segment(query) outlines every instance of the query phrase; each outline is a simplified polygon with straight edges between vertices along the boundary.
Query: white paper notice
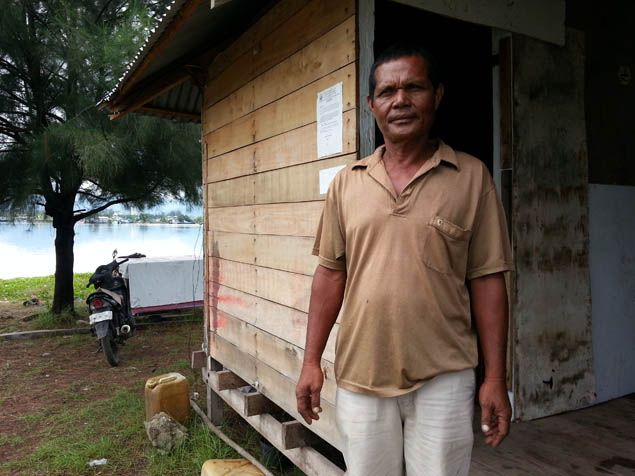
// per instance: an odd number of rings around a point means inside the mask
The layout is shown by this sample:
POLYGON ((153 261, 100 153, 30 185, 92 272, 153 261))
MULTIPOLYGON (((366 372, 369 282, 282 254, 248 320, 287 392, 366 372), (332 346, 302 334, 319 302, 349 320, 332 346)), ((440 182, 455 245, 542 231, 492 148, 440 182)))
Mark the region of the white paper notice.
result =
POLYGON ((318 93, 317 98, 317 152, 318 158, 343 152, 343 127, 342 116, 343 110, 342 81, 329 88, 318 93))
POLYGON ((319 182, 320 194, 322 195, 327 193, 330 184, 334 178, 337 173, 346 166, 341 164, 340 166, 330 167, 332 168, 323 169, 319 171, 319 182))

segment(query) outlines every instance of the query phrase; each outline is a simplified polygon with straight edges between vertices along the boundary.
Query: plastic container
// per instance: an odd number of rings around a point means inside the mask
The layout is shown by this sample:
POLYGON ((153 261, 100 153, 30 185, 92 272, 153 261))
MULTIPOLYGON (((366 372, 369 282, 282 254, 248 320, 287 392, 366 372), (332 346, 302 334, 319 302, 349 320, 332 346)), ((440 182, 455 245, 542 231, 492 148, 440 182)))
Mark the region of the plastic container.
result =
POLYGON ((161 412, 165 412, 177 421, 183 424, 188 420, 190 412, 189 397, 189 383, 187 379, 179 373, 174 372, 153 377, 147 380, 145 387, 145 407, 146 421, 150 420, 154 415, 161 412))
POLYGON ((220 459, 218 460, 209 460, 204 463, 201 472, 201 476, 263 476, 263 473, 255 466, 246 459, 220 459))

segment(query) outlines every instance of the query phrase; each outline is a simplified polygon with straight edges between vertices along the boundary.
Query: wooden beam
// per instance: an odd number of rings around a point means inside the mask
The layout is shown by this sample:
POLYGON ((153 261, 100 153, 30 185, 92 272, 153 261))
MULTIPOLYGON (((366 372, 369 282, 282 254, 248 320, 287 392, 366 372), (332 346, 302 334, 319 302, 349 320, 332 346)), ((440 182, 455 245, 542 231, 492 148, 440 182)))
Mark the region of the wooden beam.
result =
MULTIPOLYGON (((190 400, 190 404, 192 408, 201 418, 208 428, 230 447, 250 462, 253 468, 257 468, 259 472, 266 476, 273 476, 273 474, 264 467, 261 463, 242 447, 230 438, 212 422, 209 419, 198 406, 194 400, 190 400)), ((230 472, 236 474, 235 470, 230 472)))
POLYGON ((243 415, 247 417, 269 413, 270 414, 280 410, 280 408, 264 395, 258 392, 245 394, 243 415))
MULTIPOLYGON (((108 107, 114 114, 110 119, 119 119, 129 113, 134 112, 140 107, 146 104, 187 80, 191 80, 203 95, 206 78, 206 67, 220 51, 227 47, 228 42, 224 41, 211 48, 206 44, 189 51, 155 73, 139 81, 134 87, 130 86, 126 92, 119 92, 114 99, 108 102, 108 107)), ((199 116, 196 121, 200 122, 199 116)))
POLYGON ((191 73, 184 66, 173 62, 167 67, 143 80, 130 90, 125 95, 120 95, 118 100, 112 102, 112 108, 117 109, 126 110, 146 103, 161 95, 174 87, 191 78, 191 73))
POLYGON ((448 17, 473 23, 510 31, 562 46, 565 45, 565 24, 566 2, 562 0, 517 0, 509 2, 500 1, 446 0, 394 0, 395 2, 404 4, 448 17))
POLYGON ((142 113, 164 117, 170 119, 174 118, 183 120, 191 122, 195 122, 200 123, 202 117, 198 114, 162 109, 155 107, 144 106, 137 109, 137 112, 142 113))
POLYGON ((210 9, 221 6, 228 3, 232 1, 233 0, 210 0, 210 9))
POLYGON ((215 386, 219 391, 231 389, 236 389, 250 385, 239 377, 239 376, 228 370, 220 370, 222 371, 210 372, 210 378, 216 381, 215 386))
POLYGON ((306 428, 299 422, 296 420, 282 423, 282 445, 285 450, 298 448, 302 447, 311 446, 319 441, 319 438, 312 432, 306 428))
MULTIPOLYGON (((212 391, 209 385, 206 385, 207 393, 206 397, 207 397, 206 405, 207 415, 214 425, 221 425, 224 420, 224 402, 216 392, 212 391)), ((211 357, 208 356, 208 362, 207 369, 204 370, 204 380, 207 384, 208 380, 209 371, 220 371, 224 368, 220 363, 211 357)), ((209 341, 206 348, 207 350, 209 347, 209 341)))
POLYGON ((198 369, 203 368, 206 366, 206 362, 207 356, 205 351, 201 350, 202 351, 198 351, 192 352, 191 357, 191 368, 194 369, 198 369))
MULTIPOLYGON (((285 450, 282 446, 281 423, 269 414, 263 414, 250 417, 245 417, 245 421, 253 427, 305 473, 309 476, 343 476, 344 472, 333 463, 314 449, 307 446, 289 450, 285 450)), ((214 386, 214 381, 209 381, 206 385, 211 386, 211 390, 218 393, 219 397, 223 399, 229 406, 242 416, 243 400, 244 394, 238 390, 228 390, 221 393, 214 386)))
POLYGON ((359 97, 358 101, 359 133, 359 159, 372 154, 375 148, 375 121, 373 116, 366 103, 366 98, 370 92, 369 90, 368 79, 374 58, 375 16, 375 0, 359 0, 358 5, 358 55, 359 60, 358 71, 358 85, 359 97))
MULTIPOLYGON (((292 417, 297 420, 302 418, 297 410, 297 402, 295 396, 296 381, 288 378, 273 368, 255 358, 213 332, 210 336, 210 353, 242 378, 250 382, 262 393, 273 401, 292 417)), ((321 401, 322 412, 319 420, 313 422, 310 429, 333 446, 340 449, 342 444, 341 437, 335 422, 335 408, 333 404, 327 401, 321 401)))

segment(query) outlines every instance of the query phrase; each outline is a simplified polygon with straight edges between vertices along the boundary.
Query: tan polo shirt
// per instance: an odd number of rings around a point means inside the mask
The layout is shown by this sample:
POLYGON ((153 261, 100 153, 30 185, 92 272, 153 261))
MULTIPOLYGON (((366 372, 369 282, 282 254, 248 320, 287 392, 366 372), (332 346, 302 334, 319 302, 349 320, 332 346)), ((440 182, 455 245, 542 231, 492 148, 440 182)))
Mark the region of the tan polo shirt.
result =
POLYGON ((477 363, 477 346, 470 313, 470 304, 466 280, 511 269, 511 254, 504 213, 489 172, 481 161, 440 142, 437 152, 425 162, 398 197, 395 192, 382 160, 383 145, 373 155, 349 165, 337 174, 328 191, 313 250, 322 266, 348 272, 339 333, 336 345, 335 372, 338 385, 348 390, 382 396, 396 396, 418 388, 425 380, 441 373, 475 367, 477 363))

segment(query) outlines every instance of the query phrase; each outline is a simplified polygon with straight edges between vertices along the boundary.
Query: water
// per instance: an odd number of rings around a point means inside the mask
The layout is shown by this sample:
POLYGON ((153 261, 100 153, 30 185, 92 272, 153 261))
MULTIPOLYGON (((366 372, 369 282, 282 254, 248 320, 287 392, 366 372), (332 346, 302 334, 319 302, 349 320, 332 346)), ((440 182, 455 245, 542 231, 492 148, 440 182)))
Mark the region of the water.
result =
MULTIPOLYGON (((139 252, 151 257, 195 255, 201 258, 203 246, 202 225, 126 224, 80 224, 75 225, 75 244, 74 249, 75 259, 74 272, 93 272, 98 265, 110 262, 112 251, 116 248, 120 256, 139 252)), ((50 223, 18 224, 0 223, 0 279, 23 277, 43 276, 53 274, 55 270, 55 260, 54 243, 55 231, 50 223)))

